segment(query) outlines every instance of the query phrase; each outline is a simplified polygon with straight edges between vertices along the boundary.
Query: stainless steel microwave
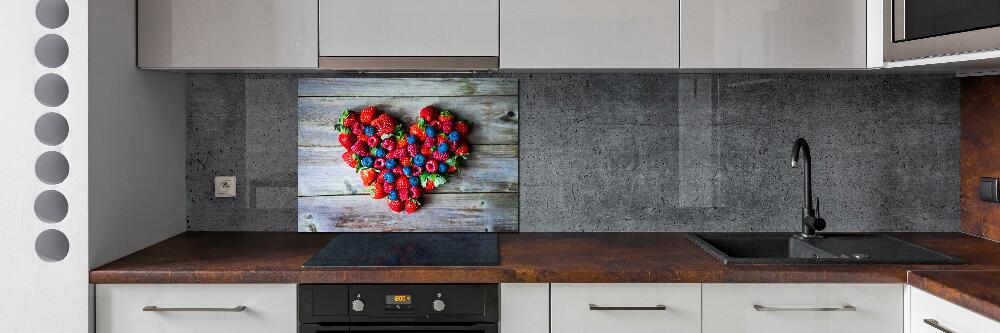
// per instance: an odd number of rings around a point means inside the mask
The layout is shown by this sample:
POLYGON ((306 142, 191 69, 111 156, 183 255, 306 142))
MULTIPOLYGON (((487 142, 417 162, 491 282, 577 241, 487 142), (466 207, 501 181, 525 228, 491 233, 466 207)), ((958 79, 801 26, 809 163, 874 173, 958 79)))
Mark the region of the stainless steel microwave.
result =
POLYGON ((957 54, 1000 49, 1000 0, 884 0, 884 57, 886 61, 898 61, 957 54))

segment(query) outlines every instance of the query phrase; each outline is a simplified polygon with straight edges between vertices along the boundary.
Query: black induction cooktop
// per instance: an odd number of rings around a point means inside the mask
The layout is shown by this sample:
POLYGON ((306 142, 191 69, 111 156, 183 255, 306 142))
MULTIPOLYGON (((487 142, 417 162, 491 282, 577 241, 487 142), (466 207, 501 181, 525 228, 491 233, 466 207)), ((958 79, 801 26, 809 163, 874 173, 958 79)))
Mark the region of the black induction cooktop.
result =
POLYGON ((493 233, 339 233, 327 245, 302 265, 306 267, 341 266, 494 266, 499 265, 498 235, 493 233))

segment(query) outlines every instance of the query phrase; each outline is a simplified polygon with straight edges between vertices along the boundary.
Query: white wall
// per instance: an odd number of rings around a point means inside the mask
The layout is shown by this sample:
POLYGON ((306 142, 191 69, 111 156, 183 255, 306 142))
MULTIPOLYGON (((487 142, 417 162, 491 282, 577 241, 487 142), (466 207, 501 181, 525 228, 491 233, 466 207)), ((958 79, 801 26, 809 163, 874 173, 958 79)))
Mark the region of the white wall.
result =
POLYGON ((43 27, 35 17, 36 0, 4 1, 0 17, 0 98, 0 239, 0 332, 85 332, 88 324, 88 213, 87 196, 88 172, 87 63, 88 59, 87 0, 67 0, 70 15, 64 24, 53 29, 43 27), (54 68, 43 67, 34 56, 35 43, 45 34, 58 34, 67 41, 69 52, 65 63, 54 68), (52 111, 63 116, 69 125, 69 134, 66 140, 53 146, 46 145, 35 137, 34 125, 40 116, 52 111), (49 73, 59 75, 65 79, 69 93, 64 103, 52 107, 43 105, 33 96, 37 78, 49 73), (34 213, 34 202, 39 193, 47 190, 59 191, 68 199, 66 218, 54 223, 44 222, 34 213), (57 152, 65 156, 69 166, 65 180, 51 184, 43 183, 35 174, 36 159, 44 152, 57 152), (44 261, 35 251, 36 238, 46 229, 53 229, 65 235, 68 240, 68 254, 60 260, 44 261))
POLYGON ((90 0, 90 103, 89 107, 90 125, 90 267, 94 268, 184 231, 186 227, 185 146, 185 107, 183 74, 138 70, 136 64, 135 1, 105 0, 90 0))

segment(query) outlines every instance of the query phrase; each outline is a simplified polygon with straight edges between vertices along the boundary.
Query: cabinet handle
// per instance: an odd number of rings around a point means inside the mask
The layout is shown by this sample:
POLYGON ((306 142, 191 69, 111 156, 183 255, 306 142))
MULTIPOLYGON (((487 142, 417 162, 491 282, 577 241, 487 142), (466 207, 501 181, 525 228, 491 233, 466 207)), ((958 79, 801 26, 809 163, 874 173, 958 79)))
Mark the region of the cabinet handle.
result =
POLYGON ((645 306, 600 306, 593 304, 589 304, 589 309, 596 311, 610 311, 633 310, 645 311, 648 310, 667 310, 667 307, 665 305, 645 306))
POLYGON ((142 308, 142 311, 153 312, 242 312, 246 310, 247 306, 238 306, 230 308, 168 308, 153 306, 146 306, 142 308))
POLYGON ((955 333, 955 332, 948 329, 940 325, 940 324, 937 320, 931 319, 924 319, 923 322, 928 325, 942 332, 949 333, 955 333))
POLYGON ((776 311, 780 312, 797 311, 806 311, 810 312, 825 311, 854 311, 858 310, 852 305, 846 305, 839 307, 770 307, 756 304, 753 306, 756 311, 776 311))

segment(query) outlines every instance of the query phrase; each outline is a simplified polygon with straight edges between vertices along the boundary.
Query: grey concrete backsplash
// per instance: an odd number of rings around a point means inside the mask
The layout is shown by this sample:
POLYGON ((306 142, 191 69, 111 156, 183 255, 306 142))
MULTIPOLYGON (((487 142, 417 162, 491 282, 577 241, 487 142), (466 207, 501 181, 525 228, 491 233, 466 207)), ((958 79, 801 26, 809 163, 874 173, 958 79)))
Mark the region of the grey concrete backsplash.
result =
MULTIPOLYGON (((491 74, 520 79, 520 231, 797 231, 802 197, 802 170, 790 168, 791 145, 797 136, 807 138, 813 150, 814 193, 820 198, 820 213, 829 223, 828 231, 957 231, 959 227, 959 83, 953 76, 838 73, 808 73, 800 74, 491 74)), ((296 92, 298 75, 226 74, 194 74, 187 77, 187 150, 188 226, 190 230, 220 230, 296 231, 297 138, 296 92), (212 178, 222 175, 237 176, 237 198, 213 198, 212 178)))

